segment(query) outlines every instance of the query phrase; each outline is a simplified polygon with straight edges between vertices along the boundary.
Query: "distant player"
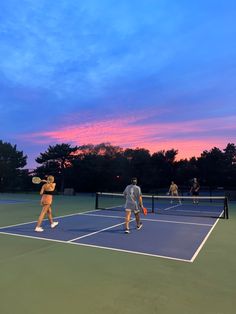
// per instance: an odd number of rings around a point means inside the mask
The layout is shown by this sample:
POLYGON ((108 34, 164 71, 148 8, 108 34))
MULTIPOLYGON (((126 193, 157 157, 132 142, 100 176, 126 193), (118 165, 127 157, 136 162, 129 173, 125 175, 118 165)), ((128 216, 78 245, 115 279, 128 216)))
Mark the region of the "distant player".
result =
POLYGON ((197 178, 194 178, 193 181, 190 191, 190 192, 193 197, 193 202, 194 204, 198 204, 199 202, 198 197, 199 193, 200 185, 197 180, 197 178))
POLYGON ((42 187, 40 193, 41 196, 42 194, 41 203, 42 207, 43 207, 39 217, 38 220, 35 230, 37 232, 43 232, 44 230, 41 226, 43 220, 46 214, 47 214, 51 225, 51 228, 55 228, 58 224, 58 222, 53 222, 51 205, 52 203, 53 197, 53 193, 55 189, 56 185, 56 183, 54 183, 54 177, 50 175, 46 178, 48 179, 42 181, 46 182, 42 187))
MULTIPOLYGON (((177 197, 179 203, 181 204, 181 200, 180 200, 178 192, 178 188, 177 183, 176 185, 174 181, 171 181, 171 184, 169 188, 168 194, 176 198, 177 197)), ((173 199, 171 199, 171 203, 173 203, 173 199)))
POLYGON ((131 184, 126 187, 124 191, 124 195, 126 199, 125 208, 126 213, 125 220, 125 233, 130 233, 129 225, 131 216, 132 211, 133 212, 135 216, 137 226, 137 230, 139 230, 142 228, 142 224, 140 220, 140 207, 142 208, 143 207, 142 198, 141 188, 137 185, 137 178, 132 178, 131 180, 131 184))

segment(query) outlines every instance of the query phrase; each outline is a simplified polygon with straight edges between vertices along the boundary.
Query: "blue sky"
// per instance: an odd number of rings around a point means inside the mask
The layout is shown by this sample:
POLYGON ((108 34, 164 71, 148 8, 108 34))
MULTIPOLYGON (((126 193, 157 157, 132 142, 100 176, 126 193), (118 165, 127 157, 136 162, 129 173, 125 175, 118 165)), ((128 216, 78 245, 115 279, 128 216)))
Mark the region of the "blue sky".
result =
POLYGON ((0 139, 14 144, 28 156, 28 167, 35 167, 34 159, 50 145, 64 142, 76 145, 106 142, 123 147, 144 147, 152 152, 164 149, 174 148, 179 150, 179 158, 198 156, 204 150, 210 149, 215 146, 223 148, 230 142, 236 143, 236 2, 215 0, 204 1, 150 0, 145 1, 81 0, 51 1, 47 0, 1 0, 0 9, 0 139))

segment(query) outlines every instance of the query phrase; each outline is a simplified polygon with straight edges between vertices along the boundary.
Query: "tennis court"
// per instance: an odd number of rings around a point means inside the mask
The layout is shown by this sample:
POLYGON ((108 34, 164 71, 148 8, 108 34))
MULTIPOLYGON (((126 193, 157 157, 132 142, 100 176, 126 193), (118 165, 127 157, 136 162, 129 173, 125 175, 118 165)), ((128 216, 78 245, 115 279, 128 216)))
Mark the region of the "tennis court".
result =
MULTIPOLYGON (((81 213, 70 214, 56 218, 60 225, 55 229, 51 229, 47 219, 43 226, 45 231, 37 234, 34 230, 36 221, 20 224, 12 225, 0 228, 0 233, 18 236, 27 237, 62 242, 70 244, 85 245, 100 248, 165 258, 188 262, 193 262, 224 211, 225 198, 216 197, 208 200, 205 196, 196 207, 191 198, 185 199, 181 198, 181 203, 174 204, 170 197, 157 197, 162 200, 156 206, 154 197, 144 195, 143 198, 149 208, 153 205, 151 212, 147 217, 142 217, 143 226, 142 231, 137 232, 134 220, 132 219, 131 226, 132 234, 128 236, 124 233, 124 211, 123 207, 124 199, 122 194, 102 193, 96 195, 104 198, 107 205, 104 209, 97 209, 81 213), (119 205, 110 207, 110 204, 118 201, 119 205), (209 204, 205 204, 206 200, 211 201, 209 204), (171 213, 170 217, 167 215, 171 213)), ((99 207, 98 199, 96 197, 96 207, 99 207)), ((6 203, 12 203, 12 200, 6 200, 6 203)))
POLYGON ((235 204, 230 204, 230 219, 219 219, 226 215, 224 201, 220 200, 216 202, 201 200, 197 206, 191 206, 187 199, 180 204, 174 200, 172 204, 169 199, 154 200, 149 197, 143 199, 150 211, 147 216, 142 216, 143 226, 142 230, 136 230, 134 220, 131 224, 131 235, 124 234, 124 215, 119 195, 107 195, 103 194, 101 199, 95 201, 95 195, 84 195, 73 197, 55 196, 54 214, 59 222, 57 229, 50 229, 47 220, 44 221, 44 233, 34 233, 35 223, 40 209, 38 195, 2 195, 0 203, 1 226, 0 237, 2 251, 1 258, 3 277, 1 288, 3 292, 2 313, 40 313, 39 309, 34 308, 35 302, 42 302, 42 306, 54 312, 63 313, 69 308, 73 314, 79 308, 81 313, 144 313, 172 313, 173 309, 177 313, 233 313, 232 305, 235 282, 231 272, 234 268, 236 257, 231 247, 235 233, 235 204), (10 293, 17 293, 16 303, 10 304, 10 293), (21 288, 23 286, 29 298, 28 304, 21 288))

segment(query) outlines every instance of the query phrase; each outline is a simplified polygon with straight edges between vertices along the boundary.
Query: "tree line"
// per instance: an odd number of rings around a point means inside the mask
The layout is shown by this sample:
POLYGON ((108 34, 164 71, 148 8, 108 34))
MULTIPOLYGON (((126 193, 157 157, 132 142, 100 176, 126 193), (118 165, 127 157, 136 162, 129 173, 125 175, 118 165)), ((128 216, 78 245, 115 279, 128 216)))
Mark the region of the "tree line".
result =
POLYGON ((0 191, 28 191, 39 189, 31 184, 32 176, 39 176, 43 178, 49 174, 54 176, 57 184, 58 191, 63 192, 65 188, 70 188, 77 192, 114 191, 118 192, 123 190, 126 185, 130 182, 130 177, 137 177, 144 193, 157 193, 159 189, 167 188, 172 180, 176 182, 183 189, 188 187, 193 177, 197 177, 202 187, 203 185, 213 189, 217 187, 231 188, 236 186, 236 146, 232 143, 228 143, 226 147, 222 150, 216 147, 203 151, 199 157, 177 160, 178 150, 174 149, 157 151, 151 154, 147 149, 143 148, 129 149, 131 148, 124 149, 118 146, 114 146, 109 143, 103 143, 96 145, 91 144, 79 146, 75 146, 65 143, 49 146, 45 152, 40 153, 36 160, 38 166, 32 172, 25 168, 27 165, 27 157, 23 152, 17 150, 17 146, 0 140, 0 191))

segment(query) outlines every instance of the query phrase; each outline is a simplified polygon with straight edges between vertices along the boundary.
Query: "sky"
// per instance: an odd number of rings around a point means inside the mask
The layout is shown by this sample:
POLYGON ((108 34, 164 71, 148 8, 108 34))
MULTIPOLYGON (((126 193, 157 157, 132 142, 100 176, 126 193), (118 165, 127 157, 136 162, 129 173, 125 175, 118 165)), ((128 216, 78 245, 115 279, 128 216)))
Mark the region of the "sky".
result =
POLYGON ((152 153, 173 148, 178 150, 177 159, 199 156, 204 151, 216 147, 223 149, 229 143, 236 143, 236 0, 200 0, 196 1, 182 0, 91 0, 1 0, 0 7, 0 140, 16 145, 18 149, 28 156, 27 167, 32 168, 37 166, 35 159, 51 145, 66 143, 73 145, 96 144, 106 142, 125 148, 146 148, 152 153))

